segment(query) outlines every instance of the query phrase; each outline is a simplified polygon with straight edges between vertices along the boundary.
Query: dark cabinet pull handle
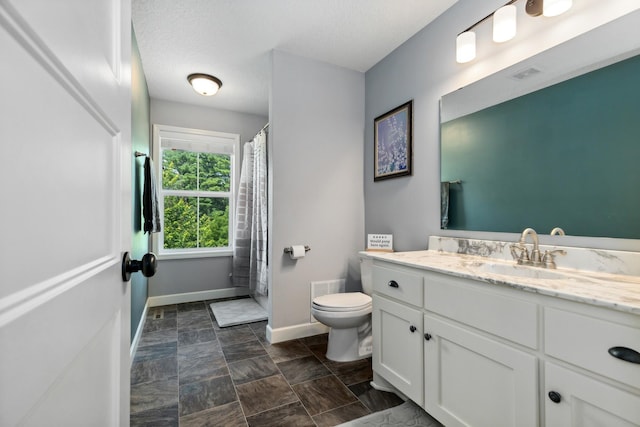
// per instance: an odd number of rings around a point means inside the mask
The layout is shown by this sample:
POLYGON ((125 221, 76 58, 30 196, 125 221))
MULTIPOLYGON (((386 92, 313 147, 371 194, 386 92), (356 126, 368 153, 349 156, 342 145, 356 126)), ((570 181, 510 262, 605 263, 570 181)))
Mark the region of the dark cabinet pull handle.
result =
POLYGON ((395 288, 399 288, 399 284, 394 280, 392 280, 388 282, 388 286, 391 287, 395 288))
POLYGON ((430 339, 431 341, 432 336, 430 335, 432 334, 426 333, 424 335, 425 340, 429 341, 430 339))
POLYGON ((556 403, 560 403, 561 399, 561 395, 557 392, 553 391, 548 392, 548 396, 552 402, 556 403))
POLYGON ((411 333, 414 333, 417 329, 414 325, 410 325, 410 328, 409 329, 411 333))
POLYGON ((624 361, 636 364, 640 364, 640 353, 632 349, 625 347, 613 347, 608 350, 609 354, 613 356, 624 361))

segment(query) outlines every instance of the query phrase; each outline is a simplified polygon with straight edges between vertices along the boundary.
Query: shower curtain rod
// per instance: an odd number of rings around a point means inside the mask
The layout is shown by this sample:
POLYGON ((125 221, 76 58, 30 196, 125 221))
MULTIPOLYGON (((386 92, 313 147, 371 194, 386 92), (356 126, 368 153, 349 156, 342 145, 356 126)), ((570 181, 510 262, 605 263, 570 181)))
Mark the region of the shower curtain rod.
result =
POLYGON ((261 131, 266 131, 269 127, 269 123, 268 123, 257 133, 263 132, 261 131))

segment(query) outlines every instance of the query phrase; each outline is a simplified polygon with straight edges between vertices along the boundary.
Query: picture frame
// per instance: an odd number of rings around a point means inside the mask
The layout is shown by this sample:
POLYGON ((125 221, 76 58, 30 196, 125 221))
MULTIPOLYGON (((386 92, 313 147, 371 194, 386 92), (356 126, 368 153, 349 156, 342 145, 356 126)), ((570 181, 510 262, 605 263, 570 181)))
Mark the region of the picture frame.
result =
POLYGON ((374 181, 410 175, 412 174, 412 109, 413 99, 374 119, 374 181))

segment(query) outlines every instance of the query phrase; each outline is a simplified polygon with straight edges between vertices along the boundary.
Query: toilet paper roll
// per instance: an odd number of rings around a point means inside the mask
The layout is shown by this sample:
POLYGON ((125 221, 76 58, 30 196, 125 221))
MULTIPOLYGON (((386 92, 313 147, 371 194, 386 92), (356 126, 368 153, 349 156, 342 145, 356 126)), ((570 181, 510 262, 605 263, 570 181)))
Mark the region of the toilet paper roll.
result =
POLYGON ((289 254, 290 258, 293 259, 297 259, 302 258, 304 257, 306 252, 305 250, 305 246, 303 245, 293 245, 291 246, 292 250, 289 254))

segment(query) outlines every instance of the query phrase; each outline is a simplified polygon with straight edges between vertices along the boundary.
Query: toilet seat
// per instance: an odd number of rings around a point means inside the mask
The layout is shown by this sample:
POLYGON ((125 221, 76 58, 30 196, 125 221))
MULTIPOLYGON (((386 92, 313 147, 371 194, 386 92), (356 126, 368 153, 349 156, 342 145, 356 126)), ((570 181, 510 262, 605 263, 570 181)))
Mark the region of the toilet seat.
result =
POLYGON ((349 293, 340 293, 324 295, 317 297, 313 299, 312 307, 318 310, 328 312, 346 312, 357 311, 370 308, 372 304, 372 300, 370 296, 360 292, 351 292, 349 293))

